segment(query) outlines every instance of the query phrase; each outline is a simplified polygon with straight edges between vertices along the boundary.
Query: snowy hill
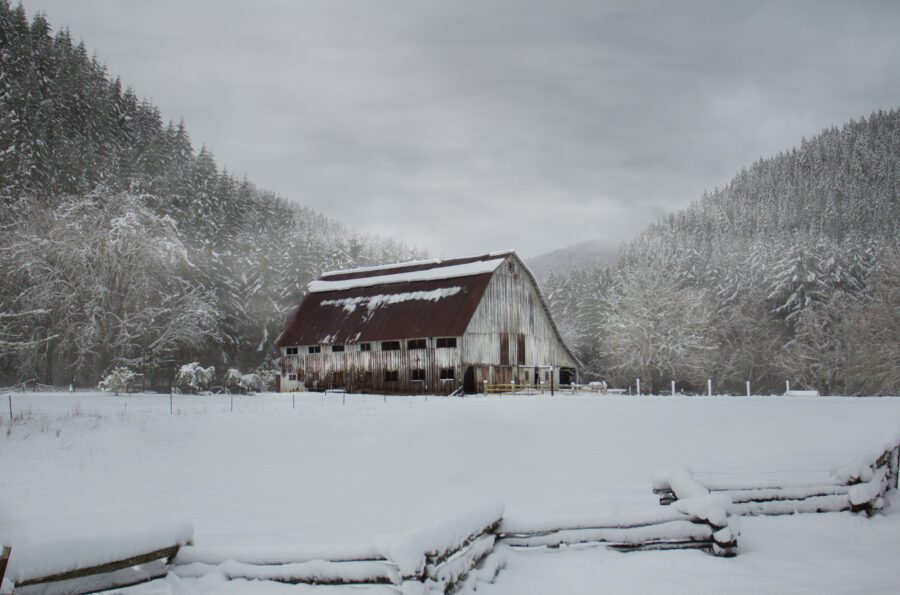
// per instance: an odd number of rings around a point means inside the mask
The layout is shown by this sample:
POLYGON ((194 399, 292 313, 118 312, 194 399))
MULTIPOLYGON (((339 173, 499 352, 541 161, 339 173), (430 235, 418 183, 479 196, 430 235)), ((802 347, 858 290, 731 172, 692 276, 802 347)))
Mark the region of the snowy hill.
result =
POLYGON ((651 227, 625 247, 610 271, 577 272, 548 279, 546 287, 554 313, 580 358, 596 373, 612 375, 620 383, 632 383, 639 376, 657 390, 670 378, 700 386, 710 377, 724 389, 740 392, 744 380, 779 392, 786 379, 826 392, 884 394, 900 389, 900 223, 900 111, 890 109, 824 132, 795 148, 742 170, 726 187, 706 194, 690 206, 651 227))
POLYGON ((63 29, 54 33, 42 13, 29 22, 22 7, 0 0, 0 215, 3 284, 0 291, 0 382, 34 378, 47 383, 96 383, 100 374, 116 363, 142 370, 149 379, 163 385, 172 378, 174 363, 198 359, 224 372, 227 367, 253 368, 265 362, 272 342, 308 282, 324 270, 417 257, 416 253, 395 242, 364 236, 307 208, 301 207, 220 170, 208 148, 194 149, 185 124, 164 123, 156 106, 108 76, 105 67, 63 29))

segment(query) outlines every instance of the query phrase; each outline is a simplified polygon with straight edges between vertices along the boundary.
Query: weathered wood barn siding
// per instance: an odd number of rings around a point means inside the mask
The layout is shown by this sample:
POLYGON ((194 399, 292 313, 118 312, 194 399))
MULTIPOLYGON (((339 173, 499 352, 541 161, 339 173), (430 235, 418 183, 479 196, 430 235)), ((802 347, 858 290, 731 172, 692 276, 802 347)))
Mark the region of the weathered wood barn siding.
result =
POLYGON ((435 338, 426 338, 426 349, 408 349, 408 340, 401 340, 400 350, 382 351, 381 341, 370 342, 370 351, 361 351, 359 344, 345 344, 343 352, 331 353, 332 345, 322 345, 320 353, 309 354, 309 345, 299 346, 297 355, 283 355, 283 368, 282 391, 298 390, 302 386, 308 389, 345 388, 352 391, 372 391, 392 393, 427 393, 448 394, 461 386, 461 362, 458 348, 435 347, 435 338), (454 380, 440 381, 440 369, 454 369, 454 380), (418 369, 425 371, 425 381, 413 381, 411 372, 418 369), (385 381, 385 372, 397 371, 398 381, 385 381), (289 380, 291 374, 296 375, 296 380, 289 380))
POLYGON ((480 391, 482 383, 505 384, 514 381, 519 384, 550 383, 548 366, 554 370, 553 382, 558 385, 560 368, 576 369, 576 362, 562 341, 546 309, 533 276, 514 253, 494 273, 463 337, 461 346, 463 367, 471 365, 475 368, 475 381, 480 391))
POLYGON ((291 322, 276 342, 282 351, 282 390, 345 388, 352 391, 449 394, 462 386, 467 392, 482 391, 484 384, 560 383, 560 369, 575 371, 576 363, 557 332, 533 276, 512 251, 451 260, 401 264, 379 268, 330 273, 315 283, 291 322), (455 275, 447 271, 455 267, 476 267, 455 275), (392 343, 400 349, 386 349, 392 343))

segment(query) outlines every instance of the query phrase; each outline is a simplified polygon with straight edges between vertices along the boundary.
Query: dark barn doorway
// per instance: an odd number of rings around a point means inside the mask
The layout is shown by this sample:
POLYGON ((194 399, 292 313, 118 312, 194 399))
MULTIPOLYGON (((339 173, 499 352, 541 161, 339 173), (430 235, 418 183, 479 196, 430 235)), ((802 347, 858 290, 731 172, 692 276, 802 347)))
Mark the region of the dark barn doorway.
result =
POLYGON ((476 392, 475 372, 473 366, 468 366, 464 374, 463 384, 463 388, 464 392, 468 394, 472 394, 476 392))

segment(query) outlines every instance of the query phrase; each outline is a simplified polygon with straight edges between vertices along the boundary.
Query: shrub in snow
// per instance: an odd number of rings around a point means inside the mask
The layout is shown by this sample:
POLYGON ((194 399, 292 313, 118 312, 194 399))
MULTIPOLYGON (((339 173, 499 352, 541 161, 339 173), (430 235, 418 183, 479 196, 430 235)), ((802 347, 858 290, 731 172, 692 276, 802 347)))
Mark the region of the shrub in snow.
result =
POLYGON ((176 381, 177 385, 182 392, 186 392, 192 394, 196 394, 200 391, 208 387, 215 375, 215 367, 211 366, 204 368, 197 362, 192 362, 182 366, 179 370, 176 381))
POLYGON ((261 392, 264 388, 264 382, 260 375, 255 373, 241 374, 238 369, 232 368, 227 371, 225 379, 225 387, 230 391, 234 393, 261 392))
POLYGON ((120 366, 113 369, 102 379, 98 385, 99 390, 114 392, 116 396, 121 392, 127 392, 127 385, 135 378, 136 374, 132 371, 125 367, 120 366))
POLYGON ((276 384, 276 379, 281 375, 277 370, 265 369, 257 369, 256 374, 259 376, 261 384, 261 390, 266 391, 274 391, 276 384))

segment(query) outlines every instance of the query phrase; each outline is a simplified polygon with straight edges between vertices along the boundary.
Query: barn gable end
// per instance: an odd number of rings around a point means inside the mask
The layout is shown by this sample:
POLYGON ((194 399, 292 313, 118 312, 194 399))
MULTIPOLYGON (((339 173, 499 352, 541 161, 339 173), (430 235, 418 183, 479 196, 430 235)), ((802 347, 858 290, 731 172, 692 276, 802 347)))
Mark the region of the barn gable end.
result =
POLYGON ((554 322, 534 276, 517 255, 511 254, 504 264, 496 269, 466 330, 463 340, 461 356, 465 365, 471 363, 476 366, 475 383, 508 383, 514 381, 521 384, 549 383, 551 379, 548 374, 555 373, 553 381, 559 384, 559 369, 570 369, 573 373, 578 363, 564 342, 554 322))

